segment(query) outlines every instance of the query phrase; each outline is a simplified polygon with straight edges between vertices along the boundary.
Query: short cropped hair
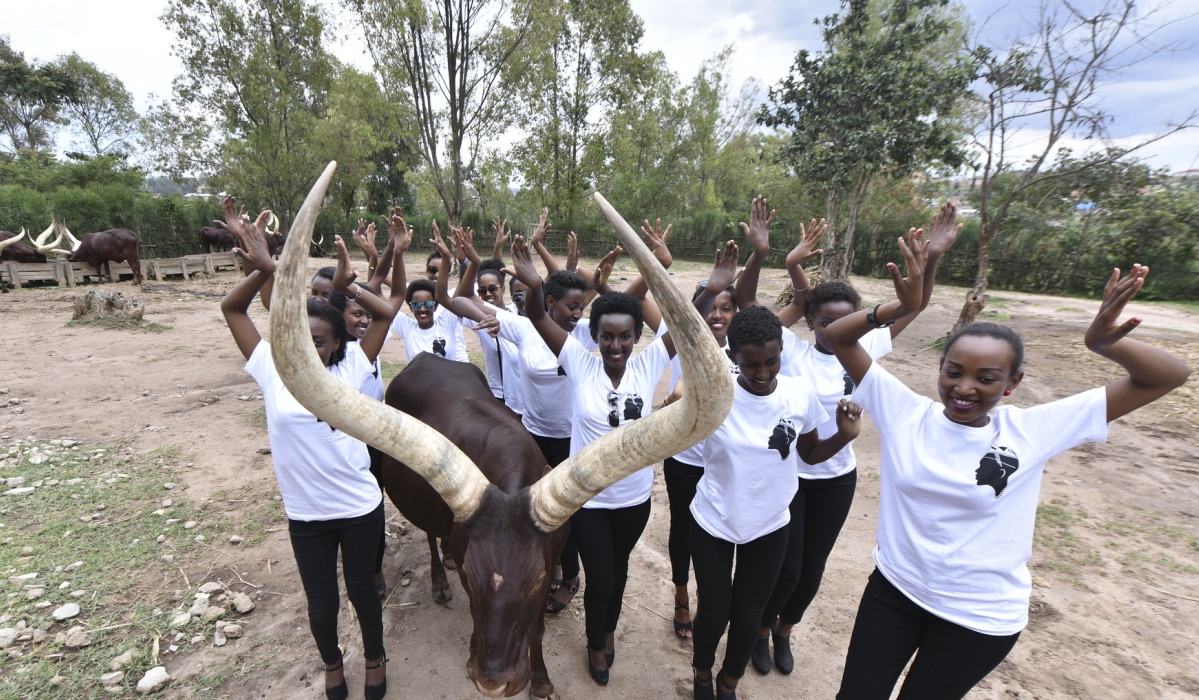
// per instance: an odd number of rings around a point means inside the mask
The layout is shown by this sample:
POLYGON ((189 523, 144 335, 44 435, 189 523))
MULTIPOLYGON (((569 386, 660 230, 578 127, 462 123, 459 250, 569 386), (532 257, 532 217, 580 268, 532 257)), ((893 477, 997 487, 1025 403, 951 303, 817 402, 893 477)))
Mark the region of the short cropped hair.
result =
POLYGON ((740 311, 734 316, 728 327, 726 336, 730 351, 735 353, 742 347, 748 345, 764 346, 771 341, 782 341, 782 326, 777 316, 767 307, 756 305, 740 311))

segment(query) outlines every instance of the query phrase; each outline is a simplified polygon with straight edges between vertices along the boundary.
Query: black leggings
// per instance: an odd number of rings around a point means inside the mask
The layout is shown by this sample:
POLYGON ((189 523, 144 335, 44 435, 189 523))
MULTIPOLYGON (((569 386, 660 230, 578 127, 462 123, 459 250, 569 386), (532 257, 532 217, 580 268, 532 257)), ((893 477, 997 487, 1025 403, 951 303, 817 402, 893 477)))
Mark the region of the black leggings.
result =
POLYGON ((787 547, 789 524, 745 544, 737 545, 708 533, 696 523, 691 527, 691 545, 697 589, 697 611, 694 621, 693 669, 708 672, 714 664, 718 643, 727 625, 729 631, 722 671, 725 677, 738 679, 743 676, 756 641, 763 609, 773 589, 787 547))
POLYGON ((918 650, 897 700, 958 700, 964 696, 1005 658, 1021 635, 993 636, 973 631, 938 617, 915 604, 875 569, 863 594, 851 638, 838 700, 888 700, 901 671, 918 650))
MULTIPOLYGON (((384 453, 369 445, 367 447, 370 458, 370 472, 376 479, 385 498, 386 496, 381 471, 381 465, 384 453)), ((386 532, 386 522, 384 518, 380 524, 380 532, 375 561, 375 573, 378 574, 382 572, 382 568, 385 548, 386 532)))
POLYGON ((827 560, 848 515, 856 487, 857 469, 846 474, 828 479, 807 479, 800 477, 798 490, 790 505, 790 537, 786 554, 774 591, 764 611, 761 627, 773 627, 777 618, 790 625, 798 624, 819 589, 827 560))
POLYGON ((341 548, 343 573, 348 596, 356 611, 361 626, 365 659, 376 659, 384 655, 383 640, 382 605, 374 581, 374 556, 381 527, 384 520, 382 502, 374 511, 360 517, 319 521, 288 520, 291 543, 307 599, 310 628, 323 660, 327 665, 336 663, 341 657, 338 642, 337 621, 340 602, 337 578, 337 552, 341 548))
POLYGON ((619 620, 628 573, 629 557, 648 521, 652 504, 648 500, 641 504, 619 509, 581 508, 571 517, 571 527, 586 574, 584 602, 588 648, 593 651, 603 650, 606 635, 615 631, 619 620))
MULTIPOLYGON (((556 438, 533 435, 549 466, 556 467, 570 456, 570 438, 556 438)), ((570 581, 578 577, 580 569, 579 554, 572 525, 571 531, 564 545, 560 561, 564 581, 570 581)))
POLYGON ((690 529, 694 519, 690 511, 690 506, 695 496, 697 485, 704 473, 703 467, 687 464, 670 457, 664 461, 664 475, 669 503, 670 521, 668 549, 672 572, 672 581, 677 586, 687 586, 689 579, 689 572, 691 564, 690 529))

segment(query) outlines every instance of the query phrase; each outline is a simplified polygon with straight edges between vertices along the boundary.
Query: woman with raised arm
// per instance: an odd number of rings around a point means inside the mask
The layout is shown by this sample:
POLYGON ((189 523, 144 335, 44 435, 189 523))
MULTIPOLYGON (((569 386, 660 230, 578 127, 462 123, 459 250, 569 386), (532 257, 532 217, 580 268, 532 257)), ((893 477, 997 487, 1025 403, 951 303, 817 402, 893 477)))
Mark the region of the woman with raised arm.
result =
POLYGON ((842 700, 886 700, 908 661, 915 655, 899 696, 902 700, 960 699, 1007 656, 1027 623, 1031 581, 1028 568, 1042 473, 1049 458, 1085 442, 1105 442, 1110 422, 1158 399, 1184 383, 1191 371, 1178 357, 1126 336, 1142 322, 1137 317, 1120 324, 1119 314, 1143 284, 1149 269, 1136 264, 1125 278, 1113 269, 1098 313, 1084 336, 1087 349, 1121 366, 1128 375, 1105 386, 1027 409, 1000 405, 1022 383, 1023 344, 1014 330, 992 323, 973 323, 949 338, 940 359, 936 402, 911 390, 874 361, 858 340, 915 312, 922 303, 928 244, 899 239, 908 277, 889 264, 898 299, 842 317, 825 331, 840 363, 857 386, 853 397, 869 412, 880 433, 881 453, 879 512, 875 565, 858 609, 838 698, 842 700))
POLYGON ((457 318, 450 310, 441 307, 436 300, 438 284, 448 284, 449 269, 453 257, 439 253, 445 249, 437 224, 433 223, 434 238, 429 241, 435 245, 434 255, 443 274, 435 281, 424 279, 407 284, 403 254, 411 240, 411 234, 397 209, 388 225, 400 240, 395 247, 390 302, 396 310, 391 329, 404 343, 407 360, 412 361, 420 352, 429 352, 448 359, 469 362, 462 336, 462 330, 457 318), (406 302, 413 316, 404 315, 399 309, 406 302))
MULTIPOLYGON (((795 669, 789 636, 817 594, 828 558, 850 511, 857 483, 856 458, 851 443, 828 460, 814 465, 797 456, 798 489, 791 505, 791 534, 787 554, 773 594, 765 609, 752 662, 758 673, 769 673, 772 664, 786 675, 795 669)), ((812 287, 802 265, 824 252, 816 248, 826 229, 825 222, 813 220, 808 228, 801 227, 800 241, 785 259, 793 290, 792 302, 777 314, 785 330, 802 318, 813 335, 811 343, 788 329, 784 333, 782 375, 806 378, 815 390, 826 412, 832 417, 840 400, 852 398, 854 386, 837 360, 824 330, 838 319, 859 310, 861 300, 856 290, 847 281, 831 280, 812 287)), ((751 205, 751 224, 741 226, 755 250, 737 287, 738 303, 754 306, 759 274, 769 248, 769 230, 775 214, 760 195, 751 205)), ((936 261, 955 241, 958 230, 955 205, 948 203, 941 208, 929 228, 929 263, 922 290, 921 310, 927 305, 932 293, 936 261)), ((874 360, 891 352, 892 342, 915 318, 918 311, 886 329, 876 330, 863 338, 863 345, 874 360)), ((820 436, 829 437, 837 432, 836 421, 830 418, 817 428, 820 436)))
MULTIPOLYGON (((534 267, 523 238, 517 237, 512 250, 516 275, 531 289, 526 308, 527 318, 574 387, 571 411, 570 454, 576 454, 591 442, 626 423, 651 413, 655 388, 675 352, 670 333, 662 335, 634 357, 632 352, 641 335, 643 324, 640 302, 625 293, 605 293, 592 304, 590 332, 601 353, 598 359, 549 316, 543 298, 543 284, 534 267)), ((589 671, 596 683, 606 686, 614 656, 614 635, 620 616, 630 554, 649 519, 653 470, 648 466, 601 491, 571 517, 571 531, 588 578, 584 595, 589 671)), ((619 253, 619 247, 600 264, 596 274, 597 286, 603 286, 619 253)), ((736 266, 735 247, 730 244, 718 270, 730 279, 736 266)), ((705 313, 713 298, 707 293, 697 303, 705 313)))
MULTIPOLYGON (((276 476, 289 522, 289 535, 307 600, 310 628, 326 667, 325 686, 329 700, 344 700, 348 695, 336 625, 340 603, 337 580, 337 555, 340 548, 347 595, 354 606, 362 633, 366 668, 366 698, 378 700, 387 693, 381 601, 374 582, 376 552, 383 525, 383 499, 372 473, 366 445, 316 418, 294 399, 277 374, 268 342, 263 341, 247 311, 255 295, 273 274, 275 266, 259 228, 250 226, 242 239, 244 248, 233 249, 251 271, 222 301, 221 308, 238 348, 247 359, 246 370, 258 383, 263 393, 276 476)), ((357 389, 366 382, 385 339, 394 308, 355 282, 341 238, 337 238, 340 263, 334 278, 335 289, 367 310, 373 317, 360 341, 351 344, 343 315, 324 301, 309 299, 307 309, 312 338, 322 362, 337 379, 357 389)))

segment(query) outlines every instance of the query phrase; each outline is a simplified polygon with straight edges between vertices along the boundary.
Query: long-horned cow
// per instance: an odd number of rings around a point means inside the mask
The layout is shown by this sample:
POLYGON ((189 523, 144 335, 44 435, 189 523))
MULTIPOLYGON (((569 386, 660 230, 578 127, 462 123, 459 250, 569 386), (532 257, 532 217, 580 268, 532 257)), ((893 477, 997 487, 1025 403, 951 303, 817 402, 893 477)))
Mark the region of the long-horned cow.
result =
POLYGON ((291 230, 278 268, 271 319, 272 355, 281 378, 294 398, 319 418, 392 456, 383 465, 388 492, 402 512, 419 527, 445 528, 448 514, 452 556, 459 562, 459 577, 468 595, 473 622, 468 671, 478 691, 489 697, 513 696, 531 683, 530 695, 540 698, 556 696, 543 659, 544 604, 569 517, 600 491, 637 470, 686 449, 713 432, 725 418, 732 401, 732 384, 716 341, 686 297, 675 286, 634 231, 597 192, 596 199, 649 284, 671 330, 688 385, 704 390, 687 392, 682 400, 604 435, 549 472, 535 442, 491 399, 478 372, 447 372, 448 363, 417 359, 421 366, 399 376, 388 393, 388 404, 380 403, 339 382, 323 367, 312 343, 304 305, 305 259, 319 207, 336 164, 331 162, 310 192, 291 230), (407 501, 423 498, 412 486, 423 481, 437 496, 422 509, 412 508, 407 501), (463 400, 462 392, 469 387, 483 401, 463 400), (428 381, 438 381, 436 392, 427 388, 428 381))
POLYGON ((115 282, 111 272, 111 262, 127 262, 132 270, 135 284, 139 284, 143 281, 140 265, 140 250, 141 240, 139 234, 129 229, 116 229, 85 234, 82 239, 76 240, 65 228, 65 223, 63 228, 72 242, 72 251, 67 259, 71 262, 89 262, 99 275, 106 275, 110 282, 115 282))
POLYGON ((230 250, 238 244, 236 237, 226 230, 222 228, 204 226, 199 231, 199 236, 201 244, 204 248, 204 252, 209 253, 214 251, 225 252, 230 250))
POLYGON ((53 223, 35 239, 31 236, 32 246, 21 242, 26 234, 24 227, 18 234, 0 231, 0 260, 8 260, 26 263, 47 263, 46 253, 50 252, 58 246, 62 239, 61 230, 54 242, 46 242, 56 229, 55 223, 53 223))

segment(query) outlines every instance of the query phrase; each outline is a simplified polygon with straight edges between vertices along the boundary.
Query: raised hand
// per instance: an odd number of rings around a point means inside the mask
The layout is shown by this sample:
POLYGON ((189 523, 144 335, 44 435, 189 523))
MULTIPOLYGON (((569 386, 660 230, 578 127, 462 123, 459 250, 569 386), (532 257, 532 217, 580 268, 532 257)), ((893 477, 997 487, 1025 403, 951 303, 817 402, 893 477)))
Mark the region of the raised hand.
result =
POLYGON ((1126 305, 1142 287, 1149 270, 1147 266, 1134 264, 1128 275, 1121 279, 1119 267, 1114 269, 1105 287, 1101 306, 1085 335, 1085 345, 1092 351, 1099 352, 1113 345, 1133 331, 1141 322, 1141 318, 1133 317, 1121 324, 1119 318, 1126 305))
MULTIPOLYGON (((435 219, 432 228, 433 228, 434 238, 429 239, 429 242, 433 244, 435 248, 443 259, 450 259, 450 251, 442 236, 435 219)), ((451 236, 455 229, 451 228, 451 236)))
POLYGON ((412 231, 406 224, 403 218, 401 207, 396 206, 393 211, 388 223, 389 236, 396 238, 396 252, 403 252, 410 246, 412 239, 412 231))
POLYGON ((228 196, 222 201, 222 205, 225 221, 214 220, 213 225, 227 231, 240 241, 245 246, 245 242, 243 230, 245 222, 243 218, 245 210, 244 204, 239 211, 236 200, 233 196, 228 196))
POLYGON ((351 268, 348 251, 344 242, 340 235, 336 235, 334 241, 338 259, 338 262, 332 283, 335 290, 342 291, 348 290, 350 285, 355 283, 358 274, 351 268))
POLYGON ((528 242, 530 246, 536 246, 542 242, 548 229, 548 208, 544 208, 537 225, 530 237, 528 242))
POLYGON ((513 273, 517 279, 531 289, 541 287, 542 281, 533 263, 529 252, 529 248, 522 236, 516 235, 512 244, 513 267, 513 273))
POLYGON ((375 243, 375 236, 376 230, 374 222, 369 224, 363 219, 359 219, 356 231, 352 234, 352 238, 355 244, 367 255, 368 259, 377 259, 378 253, 375 243))
POLYGON ((481 263, 481 259, 473 243, 461 229, 451 229, 451 238, 456 248, 464 253, 466 258, 477 265, 481 263))
POLYGON ((495 244, 496 250, 500 250, 504 244, 508 241, 509 235, 506 230, 507 220, 500 221, 498 218, 493 220, 492 224, 496 234, 495 244))
POLYGON ((718 295, 722 291, 733 285, 738 273, 737 265, 739 253, 738 248, 734 241, 728 240, 723 249, 718 249, 716 254, 714 267, 709 277, 707 286, 713 295, 718 295))
POLYGON ((956 240, 963 225, 956 223, 957 213, 957 205, 951 201, 947 201, 934 216, 927 229, 927 236, 929 243, 929 256, 934 257, 939 257, 950 249, 956 240))
POLYGON ((572 231, 568 235, 568 254, 565 269, 569 271, 577 271, 580 256, 578 246, 578 241, 576 233, 572 231))
POLYGON ((767 200, 759 194, 751 204, 751 221, 749 225, 741 221, 740 225, 744 234, 758 255, 763 256, 769 254, 769 228, 775 217, 775 211, 769 209, 767 200))
POLYGON ((892 277, 896 292, 896 296, 903 309, 903 315, 920 311, 923 294, 923 279, 924 269, 928 259, 928 241, 923 240, 923 230, 911 229, 906 240, 902 237, 898 239, 900 249, 905 261, 907 276, 903 277, 895 263, 887 262, 887 267, 892 277))
POLYGON ((624 251, 619 245, 611 251, 598 263, 593 275, 592 283, 594 289, 598 290, 606 285, 614 267, 616 261, 624 251))
POLYGON ((836 413, 836 421, 839 435, 848 441, 852 441, 858 436, 861 425, 860 417, 862 413, 862 407, 851 401, 844 399, 839 401, 836 413))
POLYGON ((241 214, 237 212, 231 219, 238 222, 239 233, 235 234, 241 239, 241 246, 233 248, 233 252, 239 256, 247 268, 260 271, 265 274, 273 273, 275 269, 275 263, 270 254, 265 232, 272 213, 270 210, 263 210, 253 224, 246 225, 241 214))
POLYGON ((662 231, 660 219, 656 219, 656 227, 650 225, 646 219, 640 228, 650 246, 655 257, 664 268, 668 269, 674 260, 667 246, 666 241, 672 230, 672 224, 668 224, 666 230, 662 231))
POLYGON ((827 231, 827 224, 825 218, 818 221, 812 219, 810 224, 806 229, 801 223, 801 234, 800 241, 788 254, 784 264, 789 268, 797 265, 801 265, 814 258, 823 254, 823 249, 814 249, 827 231))
POLYGON ((492 338, 497 337, 500 329, 500 322, 496 316, 485 316, 482 320, 478 321, 476 325, 472 327, 472 330, 486 330, 492 338))

